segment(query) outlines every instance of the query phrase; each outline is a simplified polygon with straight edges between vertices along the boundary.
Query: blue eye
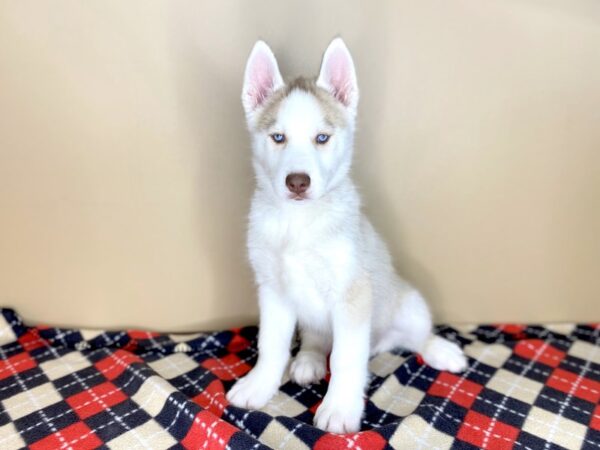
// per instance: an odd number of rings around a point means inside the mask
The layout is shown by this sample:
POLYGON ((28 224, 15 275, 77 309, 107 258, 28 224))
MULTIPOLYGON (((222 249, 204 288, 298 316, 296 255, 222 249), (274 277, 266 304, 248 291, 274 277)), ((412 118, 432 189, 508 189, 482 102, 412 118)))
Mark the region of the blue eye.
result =
POLYGON ((280 133, 274 133, 270 135, 271 138, 275 143, 280 144, 284 143, 286 139, 285 135, 280 133))
POLYGON ((317 144, 323 144, 327 143, 330 137, 330 135, 322 133, 316 136, 315 140, 317 144))

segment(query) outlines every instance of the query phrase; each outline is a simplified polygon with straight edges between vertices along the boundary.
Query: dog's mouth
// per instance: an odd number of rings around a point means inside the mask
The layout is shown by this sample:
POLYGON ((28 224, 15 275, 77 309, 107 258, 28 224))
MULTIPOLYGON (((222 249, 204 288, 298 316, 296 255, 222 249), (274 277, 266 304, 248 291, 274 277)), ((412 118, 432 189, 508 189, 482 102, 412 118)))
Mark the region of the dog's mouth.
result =
POLYGON ((307 198, 309 197, 305 194, 289 194, 289 196, 288 198, 295 201, 301 201, 309 199, 307 198))

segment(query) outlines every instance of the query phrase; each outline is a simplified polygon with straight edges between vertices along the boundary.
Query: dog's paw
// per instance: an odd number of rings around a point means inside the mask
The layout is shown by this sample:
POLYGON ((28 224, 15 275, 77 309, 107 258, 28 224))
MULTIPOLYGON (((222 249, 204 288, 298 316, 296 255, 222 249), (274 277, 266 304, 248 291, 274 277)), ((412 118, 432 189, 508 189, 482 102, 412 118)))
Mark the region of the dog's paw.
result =
POLYGON ((320 381, 326 375, 326 359, 324 355, 313 352, 302 351, 297 354, 292 363, 289 371, 291 380, 299 385, 304 386, 320 381))
POLYGON ((360 429, 362 415, 364 408, 364 403, 362 396, 355 399, 346 398, 341 400, 326 395, 322 403, 317 410, 313 422, 316 427, 326 431, 340 434, 358 432, 360 429))
POLYGON ((461 348, 456 344, 438 336, 433 336, 429 341, 425 349, 422 354, 424 361, 430 366, 438 370, 443 371, 443 370, 453 372, 455 373, 464 371, 468 365, 467 360, 461 348))
POLYGON ((259 409, 265 406, 278 390, 279 385, 277 381, 268 379, 268 376, 262 376, 262 374, 251 371, 248 375, 236 382, 226 395, 228 401, 235 406, 247 409, 259 409))

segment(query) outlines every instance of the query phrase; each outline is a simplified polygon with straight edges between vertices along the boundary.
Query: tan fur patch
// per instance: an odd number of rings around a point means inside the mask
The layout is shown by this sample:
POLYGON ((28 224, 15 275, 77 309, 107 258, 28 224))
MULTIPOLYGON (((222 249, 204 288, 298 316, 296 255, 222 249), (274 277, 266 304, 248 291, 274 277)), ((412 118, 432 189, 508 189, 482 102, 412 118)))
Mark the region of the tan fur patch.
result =
POLYGON ((352 323, 360 324, 366 320, 370 320, 372 300, 372 288, 370 278, 366 273, 362 273, 351 284, 347 292, 345 305, 348 316, 352 323))
POLYGON ((271 127, 276 121, 277 114, 282 102, 295 90, 302 90, 312 95, 318 102, 322 110, 325 117, 325 121, 332 127, 343 127, 347 125, 347 121, 343 107, 330 93, 316 85, 315 78, 298 77, 277 91, 269 98, 260 112, 256 122, 256 128, 260 130, 265 130, 271 127))

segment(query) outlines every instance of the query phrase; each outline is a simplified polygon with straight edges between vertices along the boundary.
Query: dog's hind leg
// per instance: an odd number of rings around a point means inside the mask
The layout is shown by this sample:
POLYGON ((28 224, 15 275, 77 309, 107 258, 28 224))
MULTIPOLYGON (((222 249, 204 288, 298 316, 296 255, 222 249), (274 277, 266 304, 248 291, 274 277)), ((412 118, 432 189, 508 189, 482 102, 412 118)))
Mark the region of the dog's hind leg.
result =
POLYGON ((411 351, 420 353, 426 363, 437 370, 446 370, 452 372, 460 372, 466 369, 467 361, 460 347, 456 344, 433 334, 432 329, 432 320, 425 301, 419 292, 414 289, 404 293, 394 314, 392 327, 378 341, 375 345, 372 352, 374 354, 400 347, 411 351))
POLYGON ((326 362, 327 356, 331 349, 331 336, 312 330, 306 328, 300 329, 301 341, 300 349, 293 361, 290 367, 290 378, 297 384, 304 386, 320 381, 326 375, 326 362))

